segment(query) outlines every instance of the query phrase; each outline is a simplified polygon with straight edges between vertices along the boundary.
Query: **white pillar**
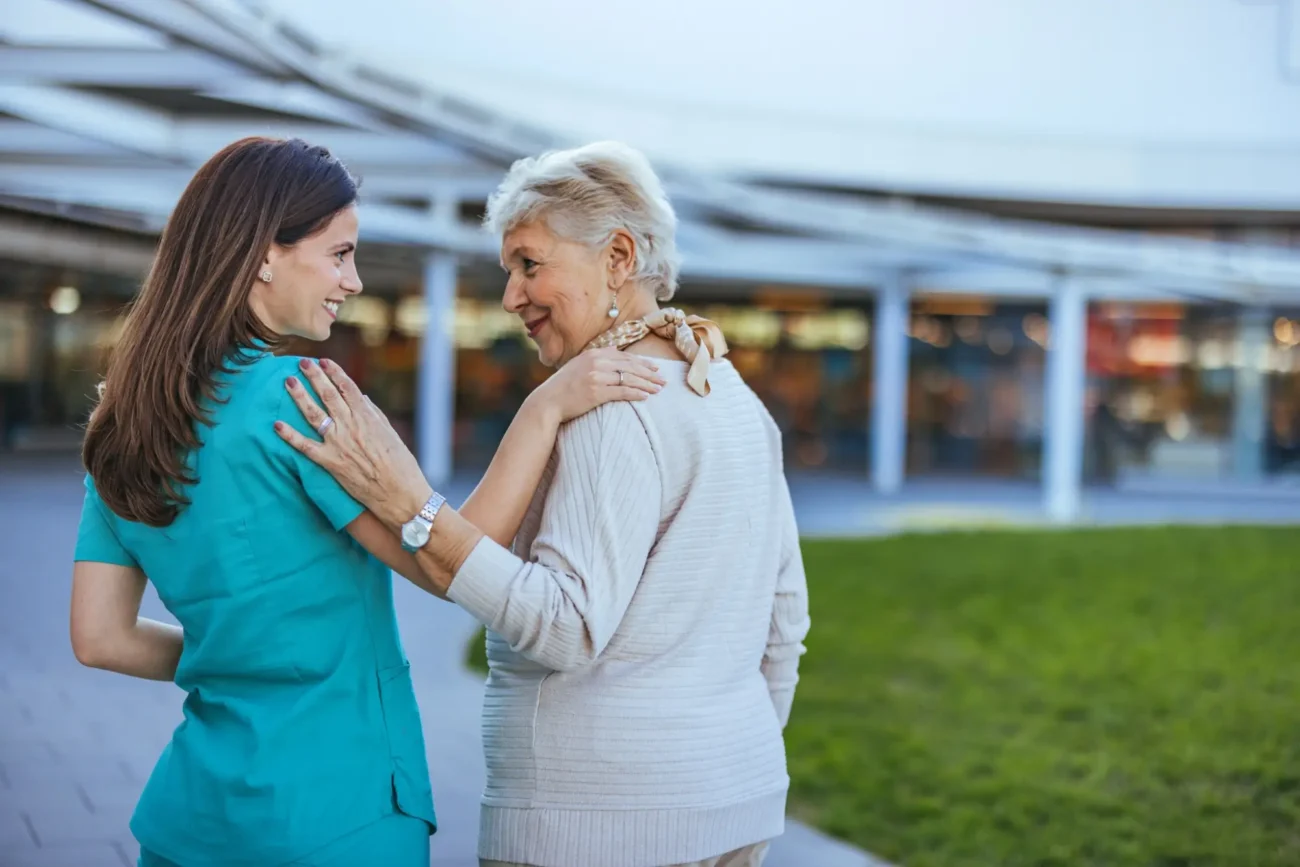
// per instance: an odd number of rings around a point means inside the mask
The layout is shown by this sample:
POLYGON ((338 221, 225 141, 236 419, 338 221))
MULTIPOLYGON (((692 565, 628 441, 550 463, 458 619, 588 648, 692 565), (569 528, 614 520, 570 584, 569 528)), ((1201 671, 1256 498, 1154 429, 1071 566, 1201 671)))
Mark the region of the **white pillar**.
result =
POLYGON ((427 256, 424 269, 424 295, 428 319, 421 345, 417 375, 416 425, 417 453, 422 469, 432 485, 445 484, 451 478, 452 466, 455 384, 454 320, 457 277, 457 260, 453 254, 435 251, 427 256))
POLYGON ((1238 329, 1238 348, 1235 354, 1234 410, 1232 434, 1233 473, 1239 479, 1248 481, 1262 478, 1264 471, 1264 443, 1267 427, 1266 390, 1267 386, 1266 369, 1271 340, 1268 311, 1261 308, 1244 308, 1239 312, 1238 329))
POLYGON ((1055 283, 1049 310, 1050 335, 1046 361, 1045 384, 1044 443, 1042 468, 1045 508, 1050 520, 1063 523, 1074 521, 1080 510, 1084 437, 1087 319, 1087 297, 1077 281, 1064 276, 1055 283))
POLYGON ((910 314, 910 297, 903 275, 895 274, 879 289, 872 332, 874 394, 871 421, 872 443, 872 481, 877 493, 892 494, 901 488, 905 475, 909 352, 908 333, 910 314))

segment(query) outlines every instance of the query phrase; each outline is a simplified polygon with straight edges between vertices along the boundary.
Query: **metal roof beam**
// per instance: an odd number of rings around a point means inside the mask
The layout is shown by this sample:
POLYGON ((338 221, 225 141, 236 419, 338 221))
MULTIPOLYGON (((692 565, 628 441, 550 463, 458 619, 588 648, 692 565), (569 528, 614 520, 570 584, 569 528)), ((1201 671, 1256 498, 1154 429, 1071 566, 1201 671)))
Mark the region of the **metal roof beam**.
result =
POLYGON ((79 268, 129 276, 139 276, 146 272, 152 260, 154 244, 151 240, 137 240, 121 235, 113 235, 73 226, 52 225, 50 221, 25 218, 16 215, 0 214, 0 257, 64 267, 79 268))
POLYGON ((234 104, 242 105, 366 129, 383 126, 373 112, 355 103, 340 99, 305 83, 235 77, 217 82, 211 79, 200 85, 202 95, 234 104))
POLYGON ((237 138, 247 135, 297 136, 329 147, 338 155, 361 166, 392 164, 412 169, 430 165, 463 165, 466 161, 460 149, 410 133, 386 130, 362 131, 327 124, 262 119, 178 120, 169 115, 128 101, 54 85, 0 84, 0 110, 37 125, 164 160, 200 162, 237 138))
POLYGON ((0 110, 36 124, 131 151, 166 159, 177 158, 174 122, 169 115, 122 100, 52 85, 0 84, 0 110))
POLYGON ((1285 250, 1141 236, 1115 231, 1081 229, 945 213, 934 210, 867 202, 846 203, 834 197, 760 190, 710 178, 695 178, 690 184, 679 180, 673 187, 677 195, 774 228, 938 250, 1021 265, 1123 275, 1128 274, 1174 282, 1245 285, 1300 291, 1300 257, 1285 250))
POLYGON ((105 156, 120 155, 122 149, 97 141, 91 141, 79 135, 19 120, 0 120, 0 155, 6 155, 47 159, 51 158, 100 160, 100 167, 105 156))
MULTIPOLYGON (((154 231, 161 229, 189 179, 189 172, 158 173, 158 183, 139 184, 140 173, 128 173, 115 180, 110 172, 88 184, 84 175, 49 172, 29 172, 26 166, 0 166, 0 193, 39 198, 53 203, 132 212, 144 216, 154 231)), ((452 224, 437 218, 431 212, 362 201, 360 208, 362 236, 367 239, 428 247, 438 247, 469 255, 496 255, 496 242, 478 229, 452 224)))
MULTIPOLYGON (((81 140, 64 134, 18 122, 12 130, 0 120, 0 185, 25 183, 32 184, 51 183, 84 186, 105 184, 164 188, 179 193, 195 171, 191 166, 159 164, 139 166, 108 165, 101 162, 75 162, 68 161, 38 162, 25 159, 7 163, 2 156, 6 152, 24 155, 49 155, 62 143, 80 144, 83 152, 88 146, 81 140), (17 151, 11 146, 20 134, 24 137, 23 147, 17 151)), ((475 201, 484 197, 497 183, 500 174, 461 176, 462 168, 451 166, 417 170, 360 167, 362 201, 389 198, 475 201)), ((78 153, 73 157, 94 155, 78 153)))
MULTIPOLYGON (((261 72, 273 75, 285 75, 289 70, 275 55, 266 53, 260 47, 232 31, 228 23, 232 11, 228 5, 206 8, 180 0, 79 0, 84 3, 153 29, 180 42, 201 47, 220 56, 235 60, 261 72)), ((242 16, 245 26, 258 26, 250 16, 242 16)))
POLYGON ((98 86, 176 88, 181 89, 209 87, 214 81, 227 82, 252 75, 246 67, 219 58, 199 49, 179 47, 165 50, 2 45, 0 49, 0 81, 13 83, 93 85, 98 86))

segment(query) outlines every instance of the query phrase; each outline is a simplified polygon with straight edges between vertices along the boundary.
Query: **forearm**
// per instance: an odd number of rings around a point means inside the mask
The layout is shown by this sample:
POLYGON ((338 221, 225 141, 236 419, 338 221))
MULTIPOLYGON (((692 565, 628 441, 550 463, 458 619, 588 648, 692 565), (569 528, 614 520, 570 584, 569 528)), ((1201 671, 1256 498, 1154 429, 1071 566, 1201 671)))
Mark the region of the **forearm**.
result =
POLYGON ((445 504, 439 511, 431 529, 429 541, 424 547, 415 552, 414 559, 420 571, 428 579, 430 592, 445 598, 455 576, 485 534, 456 510, 445 504))
POLYGON ((88 666, 140 678, 162 681, 173 681, 183 647, 183 633, 180 627, 144 618, 139 616, 134 625, 120 634, 97 643, 97 647, 81 661, 88 666))
POLYGON ((556 505, 546 509, 526 561, 485 536, 460 513, 444 506, 434 522, 429 541, 416 556, 422 570, 455 602, 508 641, 515 650, 554 670, 570 670, 595 658, 612 636, 636 590, 659 525, 661 498, 658 470, 646 433, 635 413, 614 406, 571 421, 560 437, 559 456, 547 501, 556 505))
POLYGON ((779 722, 782 728, 786 727, 792 706, 798 679, 799 658, 803 651, 802 643, 794 646, 778 647, 769 646, 761 665, 762 673, 766 679, 769 693, 779 722))
MULTIPOLYGON (((559 427, 558 417, 540 403, 529 398, 517 413, 481 482, 459 510, 443 504, 432 527, 429 542, 414 555, 415 563, 428 583, 417 584, 444 598, 452 580, 479 541, 486 536, 507 549, 511 545, 553 452, 559 427)), ((411 513, 398 521, 398 514, 386 515, 386 522, 395 528, 417 511, 427 497, 427 488, 420 479, 399 499, 411 513)))
POLYGON ((461 516, 503 547, 509 547, 518 531, 552 454, 559 428, 559 416, 549 411, 541 401, 530 396, 513 419, 482 480, 459 510, 461 516))
MULTIPOLYGON (((481 482, 458 511, 462 519, 505 547, 509 547, 522 522, 554 449, 559 427, 559 416, 530 395, 513 420, 481 482)), ((433 491, 421 476, 400 479, 397 483, 384 486, 382 497, 362 498, 368 508, 386 525, 395 531, 419 512, 433 491)), ((439 513, 452 511, 449 506, 444 506, 439 513)))

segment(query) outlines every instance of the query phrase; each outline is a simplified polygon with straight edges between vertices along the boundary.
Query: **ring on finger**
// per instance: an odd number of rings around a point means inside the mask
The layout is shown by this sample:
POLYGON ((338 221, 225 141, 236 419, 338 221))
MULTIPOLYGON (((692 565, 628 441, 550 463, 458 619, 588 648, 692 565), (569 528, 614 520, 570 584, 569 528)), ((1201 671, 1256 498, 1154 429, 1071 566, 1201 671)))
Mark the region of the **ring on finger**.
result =
POLYGON ((620 370, 618 371, 619 377, 618 383, 621 387, 624 383, 624 371, 620 370))
POLYGON ((317 433, 323 438, 326 432, 334 423, 334 419, 327 415, 316 428, 317 433))

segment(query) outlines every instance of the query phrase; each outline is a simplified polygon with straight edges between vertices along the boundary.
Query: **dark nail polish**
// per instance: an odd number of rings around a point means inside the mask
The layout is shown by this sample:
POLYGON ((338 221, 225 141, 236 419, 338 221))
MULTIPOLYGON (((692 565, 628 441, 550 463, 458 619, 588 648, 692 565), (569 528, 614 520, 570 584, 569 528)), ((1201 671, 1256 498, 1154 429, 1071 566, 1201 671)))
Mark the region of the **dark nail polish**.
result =
POLYGON ((290 390, 294 390, 298 388, 299 384, 295 377, 289 377, 286 381, 286 385, 290 390))

